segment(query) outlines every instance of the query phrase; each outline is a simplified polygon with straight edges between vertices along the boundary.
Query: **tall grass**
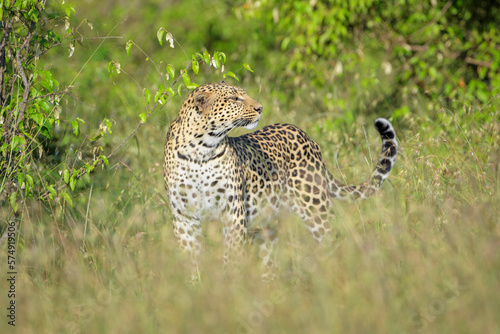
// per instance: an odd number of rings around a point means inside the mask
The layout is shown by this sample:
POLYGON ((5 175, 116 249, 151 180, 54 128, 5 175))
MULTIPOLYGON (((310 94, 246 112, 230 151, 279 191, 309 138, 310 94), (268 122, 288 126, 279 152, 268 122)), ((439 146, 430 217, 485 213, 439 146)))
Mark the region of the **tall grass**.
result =
MULTIPOLYGON (((161 168, 164 133, 151 126, 138 136, 137 143, 128 147, 126 159, 97 175, 91 188, 78 199, 74 210, 64 210, 27 203, 23 210, 18 257, 17 333, 295 333, 420 333, 500 333, 498 318, 500 311, 500 229, 499 225, 500 189, 500 101, 498 96, 481 109, 438 110, 430 117, 419 115, 405 116, 395 122, 402 150, 390 180, 373 199, 354 203, 336 203, 337 217, 334 223, 340 238, 331 248, 319 249, 297 218, 288 214, 280 216, 280 240, 276 248, 277 279, 268 284, 263 283, 255 249, 246 245, 248 257, 234 273, 223 272, 222 263, 223 245, 220 228, 216 222, 206 227, 206 245, 200 264, 201 281, 193 286, 189 281, 190 269, 183 254, 178 251, 165 198, 161 168)), ((359 120, 343 129, 352 140, 331 143, 331 137, 321 135, 322 128, 306 128, 321 146, 331 171, 338 176, 337 163, 348 180, 355 182, 370 174, 369 153, 378 151, 373 130, 368 129, 367 142, 359 120)), ((0 332, 5 333, 12 329, 4 319, 0 322, 0 332)), ((6 294, 2 292, 0 304, 5 311, 6 294)), ((6 250, 3 246, 0 261, 6 263, 6 250)), ((1 291, 7 290, 7 281, 1 280, 1 291)), ((302 125, 298 118, 290 121, 302 125)))

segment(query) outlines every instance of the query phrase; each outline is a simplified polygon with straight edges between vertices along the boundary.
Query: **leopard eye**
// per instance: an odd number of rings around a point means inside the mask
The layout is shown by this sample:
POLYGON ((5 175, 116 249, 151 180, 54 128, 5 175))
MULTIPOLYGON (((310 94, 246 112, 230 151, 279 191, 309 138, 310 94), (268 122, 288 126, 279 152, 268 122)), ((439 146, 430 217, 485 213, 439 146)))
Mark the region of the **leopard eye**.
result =
POLYGON ((244 101, 242 100, 244 99, 239 96, 231 96, 228 98, 234 101, 240 102, 244 101))

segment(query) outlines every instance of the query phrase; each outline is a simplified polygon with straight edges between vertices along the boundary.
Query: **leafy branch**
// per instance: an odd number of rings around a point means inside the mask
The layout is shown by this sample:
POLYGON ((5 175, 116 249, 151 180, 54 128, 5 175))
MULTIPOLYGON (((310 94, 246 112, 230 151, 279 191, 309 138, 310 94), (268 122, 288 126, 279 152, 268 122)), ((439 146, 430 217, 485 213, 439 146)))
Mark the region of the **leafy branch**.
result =
MULTIPOLYGON (((0 93, 1 110, 0 117, 0 205, 9 205, 11 216, 18 220, 23 211, 18 209, 28 200, 47 201, 52 208, 50 201, 57 200, 63 206, 67 204, 72 207, 72 196, 63 189, 68 186, 73 193, 79 180, 91 174, 98 166, 109 165, 109 161, 139 130, 150 117, 183 91, 195 89, 199 85, 192 81, 192 75, 198 75, 202 64, 220 70, 223 76, 238 79, 232 71, 224 72, 225 54, 217 51, 211 54, 206 51, 188 56, 171 33, 164 28, 158 29, 159 44, 165 39, 173 49, 177 44, 186 56, 187 64, 178 72, 171 63, 165 66, 154 61, 141 47, 131 40, 124 45, 128 56, 133 46, 153 65, 159 77, 159 85, 154 90, 143 86, 116 61, 109 61, 108 68, 110 78, 123 73, 135 82, 143 94, 145 104, 144 111, 138 115, 139 121, 133 130, 108 154, 104 154, 104 149, 98 144, 98 140, 112 133, 113 121, 104 117, 95 136, 86 135, 76 151, 76 156, 71 163, 68 157, 70 151, 61 145, 62 137, 67 142, 68 138, 64 129, 61 135, 61 123, 72 129, 75 136, 80 134, 80 126, 86 122, 76 115, 73 119, 63 118, 61 100, 70 94, 77 78, 103 43, 110 38, 122 38, 110 35, 114 28, 104 37, 98 37, 102 41, 67 87, 61 87, 50 71, 38 67, 38 60, 49 50, 62 45, 69 45, 69 57, 73 55, 75 43, 87 39, 78 30, 86 21, 93 28, 87 20, 82 20, 75 29, 69 24, 69 15, 75 10, 70 7, 65 9, 67 17, 45 16, 45 0, 28 0, 4 5, 2 9, 2 35, 0 39, 0 79, 2 89, 0 93), (62 38, 48 27, 51 20, 59 23, 64 22, 66 32, 62 38), (48 151, 50 146, 55 146, 63 152, 64 162, 59 161, 48 151), (92 157, 83 159, 83 152, 90 152, 92 157)), ((243 66, 251 71, 248 65, 243 66)))
MULTIPOLYGON (((145 111, 138 116, 140 120, 132 131, 107 155, 102 154, 96 157, 91 161, 78 169, 70 171, 66 169, 62 173, 66 176, 61 179, 52 187, 43 193, 40 198, 46 200, 53 198, 58 194, 62 194, 63 188, 69 185, 73 191, 75 182, 85 175, 90 174, 97 167, 103 164, 109 166, 109 161, 124 144, 137 133, 137 131, 148 121, 146 120, 159 110, 177 95, 182 95, 183 86, 189 89, 195 89, 199 85, 191 81, 192 80, 188 73, 193 72, 196 76, 199 72, 199 67, 202 63, 222 70, 227 56, 221 52, 215 52, 212 56, 207 52, 193 54, 187 66, 180 71, 175 77, 175 69, 171 64, 167 65, 165 72, 161 71, 160 67, 141 47, 130 39, 125 46, 126 51, 129 56, 132 46, 136 47, 154 66, 160 78, 161 83, 155 94, 151 109, 148 108, 152 98, 151 91, 147 88, 143 88, 118 62, 112 61, 108 64, 108 70, 112 79, 114 75, 123 73, 133 80, 142 91, 145 99, 145 111), (173 79, 169 85, 166 83, 171 79, 173 79), (177 90, 173 90, 177 85, 177 90)), ((110 128, 110 123, 108 126, 102 127, 99 134, 91 139, 92 143, 104 136, 110 128)), ((174 39, 170 33, 166 33, 166 37, 172 47, 174 39)), ((158 36, 163 37, 166 31, 164 28, 160 28, 158 36)), ((233 72, 228 72, 228 75, 237 79, 233 72)), ((249 64, 244 64, 244 67, 251 71, 249 64)), ((65 195, 63 195, 67 201, 71 204, 71 200, 65 195)), ((103 150, 99 145, 98 149, 103 150)))

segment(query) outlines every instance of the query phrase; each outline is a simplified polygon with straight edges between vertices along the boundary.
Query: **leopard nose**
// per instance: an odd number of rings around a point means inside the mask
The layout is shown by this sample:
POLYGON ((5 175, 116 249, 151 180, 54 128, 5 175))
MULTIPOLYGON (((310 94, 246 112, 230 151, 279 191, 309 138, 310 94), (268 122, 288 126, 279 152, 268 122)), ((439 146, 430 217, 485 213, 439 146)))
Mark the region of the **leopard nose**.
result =
POLYGON ((258 105, 260 106, 254 107, 254 110, 258 112, 260 115, 263 109, 263 106, 262 105, 258 105))

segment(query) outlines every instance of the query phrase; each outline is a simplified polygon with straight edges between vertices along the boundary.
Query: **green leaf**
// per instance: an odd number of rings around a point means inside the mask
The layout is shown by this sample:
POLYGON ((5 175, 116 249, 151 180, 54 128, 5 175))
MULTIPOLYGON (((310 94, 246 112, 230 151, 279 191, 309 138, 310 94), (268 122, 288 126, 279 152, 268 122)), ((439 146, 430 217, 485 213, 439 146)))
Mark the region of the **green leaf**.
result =
POLYGON ((53 185, 48 185, 46 189, 49 193, 49 198, 52 199, 57 195, 56 191, 53 185))
POLYGON ((115 66, 113 62, 114 61, 110 61, 108 64, 108 71, 110 75, 110 78, 112 78, 113 70, 115 66))
POLYGON ((77 121, 75 120, 74 119, 71 123, 73 131, 76 137, 77 135, 78 137, 79 131, 79 125, 77 121))
POLYGON ((222 52, 216 52, 218 51, 214 52, 214 61, 217 69, 218 67, 218 69, 222 68, 222 66, 226 61, 226 55, 222 52))
POLYGON ((183 79, 185 86, 189 89, 194 89, 198 87, 199 85, 195 83, 192 83, 190 78, 186 71, 185 70, 182 74, 183 79))
MULTIPOLYGON (((25 177, 27 182, 27 186, 29 186, 31 190, 32 187, 33 189, 33 185, 34 185, 32 176, 28 174, 26 174, 25 177)), ((29 187, 25 187, 27 188, 29 187)))
POLYGON ((197 74, 198 76, 199 70, 199 64, 195 56, 193 56, 194 59, 192 61, 192 69, 196 76, 197 74))
POLYGON ((198 57, 203 61, 205 61, 205 59, 204 55, 203 55, 199 53, 196 53, 192 56, 194 57, 198 57))
POLYGON ((155 95, 154 101, 159 101, 162 105, 164 101, 164 97, 165 89, 163 84, 160 84, 157 91, 155 95))
POLYGON ((22 186, 24 182, 24 175, 23 173, 19 173, 18 176, 18 183, 19 187, 23 187, 22 186))
POLYGON ((107 129, 107 130, 111 135, 112 133, 111 128, 113 124, 112 123, 109 119, 105 119, 104 121, 106 125, 107 129))
POLYGON ((163 92, 162 90, 158 90, 155 95, 154 100, 155 101, 156 101, 160 100, 161 96, 162 96, 163 92))
POLYGON ((171 87, 167 87, 166 90, 172 97, 175 96, 175 92, 174 91, 171 87))
POLYGON ((73 192, 74 191, 76 183, 76 173, 73 173, 73 174, 70 179, 70 188, 73 192))
POLYGON ((215 52, 213 58, 215 65, 216 68, 218 69, 222 68, 221 67, 220 57, 218 52, 215 52))
POLYGON ((93 165, 88 164, 86 165, 85 166, 87 175, 88 174, 89 174, 93 171, 94 167, 93 165))
POLYGON ((174 79, 175 77, 175 68, 170 64, 168 64, 166 69, 168 74, 170 78, 174 79))
POLYGON ((139 116, 139 117, 141 121, 141 123, 145 123, 147 118, 147 117, 146 113, 141 113, 139 116))
POLYGON ((226 60, 226 56, 225 53, 221 52, 217 52, 219 53, 222 64, 225 64, 226 60))
POLYGON ((163 37, 164 33, 165 35, 166 29, 164 27, 160 27, 158 31, 157 32, 157 38, 159 42, 159 43, 162 47, 163 37))
POLYGON ((146 98, 146 102, 149 104, 151 97, 151 93, 149 89, 145 88, 143 90, 143 94, 146 98))
POLYGON ((192 83, 188 86, 187 87, 188 89, 193 90, 197 88, 198 86, 199 88, 199 84, 195 83, 192 83))
POLYGON ((51 108, 50 104, 46 101, 45 100, 41 100, 40 102, 39 100, 39 104, 42 109, 47 112, 50 112, 51 108))
POLYGON ((51 194, 55 196, 57 195, 57 193, 54 187, 54 185, 48 185, 47 187, 47 191, 51 194))
POLYGON ((63 179, 66 184, 69 182, 69 170, 67 169, 66 168, 63 172, 63 179))
POLYGON ((101 138, 103 137, 103 133, 101 132, 99 133, 95 136, 90 138, 91 143, 92 142, 96 141, 101 138))
POLYGON ((61 194, 60 195, 62 199, 64 199, 66 203, 70 205, 70 207, 73 207, 73 203, 71 198, 70 195, 65 192, 61 192, 61 194))
POLYGON ((209 65, 210 59, 210 54, 206 51, 204 51, 202 57, 203 61, 208 65, 209 65))
POLYGON ((106 165, 107 166, 109 167, 109 163, 107 157, 104 155, 102 155, 100 156, 103 161, 106 165))
POLYGON ((86 124, 84 120, 80 118, 77 117, 76 120, 84 124, 86 124))
POLYGON ((24 137, 20 136, 14 136, 11 142, 11 148, 14 152, 18 152, 19 149, 18 146, 22 146, 25 144, 26 140, 24 137))
POLYGON ((10 196, 9 200, 10 202, 10 204, 14 212, 17 212, 18 204, 16 200, 17 196, 17 192, 13 192, 10 196))
POLYGON ((191 84, 191 80, 187 72, 188 71, 184 71, 182 74, 182 76, 184 83, 186 86, 186 87, 191 84))
POLYGON ((177 91, 178 95, 181 96, 181 90, 182 86, 180 85, 179 84, 177 91))
POLYGON ((30 118, 34 121, 39 125, 43 125, 44 119, 44 115, 41 113, 32 113, 34 114, 30 114, 30 118))
POLYGON ((224 75, 224 77, 229 76, 227 77, 231 77, 237 80, 238 82, 239 80, 239 79, 233 72, 229 71, 228 70, 227 74, 224 75))
POLYGON ((243 67, 249 71, 252 72, 254 71, 251 69, 249 64, 245 63, 243 63, 243 67))
POLYGON ((3 143, 0 147, 0 153, 2 153, 2 155, 5 155, 5 153, 7 149, 8 145, 7 143, 3 143))
POLYGON ((133 42, 134 41, 130 40, 126 43, 125 49, 126 47, 127 56, 131 55, 130 54, 130 51, 133 44, 133 42))

